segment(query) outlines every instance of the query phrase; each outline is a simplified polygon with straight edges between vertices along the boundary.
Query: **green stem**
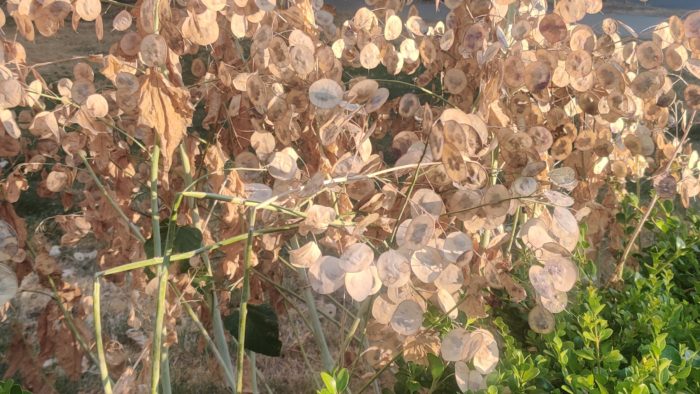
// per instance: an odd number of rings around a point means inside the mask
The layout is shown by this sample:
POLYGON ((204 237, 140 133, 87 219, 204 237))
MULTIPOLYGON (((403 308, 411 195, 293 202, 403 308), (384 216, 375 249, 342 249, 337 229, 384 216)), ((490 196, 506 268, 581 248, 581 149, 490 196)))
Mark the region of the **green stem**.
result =
POLYGON ((259 394, 257 379, 256 356, 254 352, 250 351, 249 350, 248 355, 251 371, 251 387, 253 394, 259 394))
POLYGON ((243 393, 243 382, 245 347, 246 334, 247 312, 247 308, 250 295, 250 264, 255 230, 256 212, 256 208, 252 208, 249 213, 248 224, 248 232, 246 246, 244 253, 243 280, 239 316, 238 354, 237 365, 237 393, 243 393))
MULTIPOLYGON (((232 391, 236 391, 234 375, 234 369, 225 335, 225 330, 221 316, 217 294, 215 289, 212 289, 211 294, 212 325, 214 333, 215 343, 222 360, 221 364, 227 376, 232 376, 227 383, 232 391)), ((186 190, 194 186, 193 181, 189 158, 185 150, 184 144, 180 144, 180 150, 181 160, 183 164, 186 190)), ((192 197, 188 197, 187 203, 191 210, 193 225, 201 231, 204 232, 198 208, 192 197)), ((203 253, 202 258, 207 270, 207 274, 213 278, 213 272, 208 253, 203 253)))
POLYGON ((361 302, 358 311, 357 315, 354 320, 352 325, 343 342, 339 350, 338 359, 338 365, 341 366, 343 361, 345 352, 352 340, 355 334, 363 321, 366 321, 366 315, 369 310, 371 303, 373 298, 369 297, 361 302))
POLYGON ((93 310, 96 344, 102 386, 105 394, 112 394, 112 384, 109 376, 102 337, 101 317, 100 298, 100 284, 99 279, 97 276, 94 280, 93 289, 93 310))

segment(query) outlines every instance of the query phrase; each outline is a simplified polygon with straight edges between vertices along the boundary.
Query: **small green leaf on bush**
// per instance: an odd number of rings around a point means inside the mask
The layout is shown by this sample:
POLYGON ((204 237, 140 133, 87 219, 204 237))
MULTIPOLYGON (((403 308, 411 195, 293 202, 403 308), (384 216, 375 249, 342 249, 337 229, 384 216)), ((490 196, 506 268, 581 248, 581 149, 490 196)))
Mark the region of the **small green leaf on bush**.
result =
MULTIPOLYGON (((245 348, 254 352, 265 355, 275 357, 280 356, 282 344, 279 338, 279 328, 277 316, 271 306, 267 304, 253 305, 249 303, 246 325, 246 333, 245 348)), ((238 337, 239 319, 239 311, 237 310, 225 319, 225 326, 234 337, 238 337)))
POLYGON ((650 392, 647 386, 648 385, 641 383, 643 384, 638 385, 633 389, 631 394, 649 394, 650 392))
POLYGON ((348 370, 344 368, 341 368, 336 374, 336 383, 338 392, 343 392, 347 387, 349 383, 350 376, 348 370))
POLYGON ((442 375, 444 371, 445 366, 441 358, 434 355, 428 352, 428 359, 430 367, 430 370, 433 381, 437 381, 442 375))

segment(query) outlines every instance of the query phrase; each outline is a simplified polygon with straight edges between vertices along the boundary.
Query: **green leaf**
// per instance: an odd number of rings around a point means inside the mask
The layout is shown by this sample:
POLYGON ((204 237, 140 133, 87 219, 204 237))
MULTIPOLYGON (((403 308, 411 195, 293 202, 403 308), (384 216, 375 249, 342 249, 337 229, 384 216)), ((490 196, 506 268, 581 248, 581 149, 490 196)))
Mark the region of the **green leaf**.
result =
MULTIPOLYGON (((279 326, 277 316, 271 306, 267 304, 253 305, 249 303, 246 324, 246 332, 245 349, 269 356, 275 357, 279 357, 281 353, 282 344, 279 338, 279 326)), ((239 310, 236 310, 229 316, 225 318, 225 327, 234 337, 238 337, 239 319, 239 310)))
POLYGON ((325 387, 330 393, 334 394, 338 393, 335 379, 332 376, 326 372, 321 372, 321 377, 326 387, 325 387))
POLYGON ((428 358, 430 369, 431 374, 433 381, 437 381, 442 375, 445 369, 445 365, 443 364, 442 359, 428 352, 428 358))
MULTIPOLYGON (((173 254, 191 251, 201 247, 203 238, 201 232, 196 228, 192 226, 176 226, 175 231, 176 231, 173 246, 173 254)), ((167 238, 168 221, 162 222, 160 227, 161 231, 161 249, 165 254, 165 246, 167 238)), ((146 240, 144 247, 145 251, 148 258, 154 258, 154 243, 152 237, 146 240)))
POLYGON ((336 383, 338 392, 342 392, 348 387, 350 376, 348 370, 344 368, 342 368, 337 372, 336 377, 336 383))
POLYGON ((613 333, 613 330, 609 328, 605 328, 607 329, 603 329, 600 333, 600 340, 603 341, 611 337, 613 333))
POLYGON ((643 384, 638 385, 632 390, 631 394, 648 394, 650 393, 649 389, 646 384, 641 383, 643 384))
POLYGON ((530 367, 530 368, 523 372, 522 377, 523 382, 527 382, 534 379, 535 378, 539 375, 540 371, 539 369, 533 366, 530 367))

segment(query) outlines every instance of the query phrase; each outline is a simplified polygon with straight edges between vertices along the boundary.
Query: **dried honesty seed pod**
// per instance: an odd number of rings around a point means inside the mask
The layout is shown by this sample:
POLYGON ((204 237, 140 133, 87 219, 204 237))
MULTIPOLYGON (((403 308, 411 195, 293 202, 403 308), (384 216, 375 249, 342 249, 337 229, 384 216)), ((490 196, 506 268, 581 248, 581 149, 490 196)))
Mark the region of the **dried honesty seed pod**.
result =
POLYGON ((17 234, 14 228, 4 220, 0 220, 0 262, 10 261, 19 251, 19 247, 17 234))
POLYGON ((477 329, 471 334, 474 336, 481 336, 481 343, 478 349, 474 354, 472 361, 475 369, 480 373, 484 375, 488 374, 494 371, 499 359, 499 350, 494 336, 489 331, 482 329, 477 329))
POLYGON ((433 218, 431 215, 423 214, 416 217, 410 221, 405 231, 404 241, 400 245, 410 250, 417 250, 428 244, 428 243, 432 238, 435 228, 435 223, 433 218))
POLYGON ((433 283, 438 277, 445 267, 444 262, 440 253, 437 249, 430 247, 425 247, 414 252, 411 258, 411 269, 414 275, 421 281, 425 283, 433 283))
POLYGON ((343 286, 345 277, 345 271, 340 267, 341 260, 332 256, 322 256, 315 261, 309 268, 309 281, 314 291, 320 294, 329 294, 335 292, 343 286))
POLYGON ((398 304, 392 316, 390 323, 391 326, 394 331, 401 335, 414 335, 420 330, 423 320, 423 310, 417 302, 412 300, 405 300, 398 304))
POLYGON ((411 271, 411 267, 407 258, 402 254, 394 250, 388 250, 380 255, 376 263, 378 274, 383 284, 388 287, 402 287, 410 281, 411 271))
POLYGON ((290 258, 290 263, 294 266, 298 268, 308 268, 320 258, 322 254, 320 249, 315 241, 311 241, 301 247, 293 250, 290 250, 289 254, 290 258))
POLYGON ((359 272, 365 270, 374 260, 374 252, 370 247, 363 243, 357 243, 350 246, 345 250, 340 258, 341 260, 340 267, 347 272, 359 272))
POLYGON ((553 331, 555 326, 555 322, 553 314, 545 309, 541 305, 537 305, 528 313, 528 323, 531 329, 535 332, 541 334, 547 334, 553 331))
POLYGON ((376 268, 373 266, 369 266, 358 272, 347 272, 345 276, 345 286, 348 293, 354 300, 360 302, 366 299, 370 295, 375 294, 381 287, 381 283, 376 276, 376 268))
POLYGON ((309 89, 309 98, 312 104, 321 109, 328 109, 336 107, 342 101, 343 93, 343 89, 336 81, 329 79, 321 79, 314 82, 309 89))
POLYGON ((17 292, 18 288, 18 281, 14 271, 4 264, 0 263, 0 306, 2 306, 13 298, 17 292))
POLYGON ((475 370, 470 370, 466 363, 460 361, 455 363, 455 378, 459 389, 463 392, 475 392, 486 389, 486 380, 482 374, 475 370))

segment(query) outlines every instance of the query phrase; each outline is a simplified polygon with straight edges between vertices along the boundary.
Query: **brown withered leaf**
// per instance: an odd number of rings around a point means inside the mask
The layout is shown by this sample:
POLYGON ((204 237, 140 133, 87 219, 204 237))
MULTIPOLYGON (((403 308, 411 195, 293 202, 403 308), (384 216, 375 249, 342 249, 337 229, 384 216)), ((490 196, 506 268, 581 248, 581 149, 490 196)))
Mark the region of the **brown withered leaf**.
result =
POLYGON ((42 363, 38 362, 31 348, 26 342, 21 333, 19 327, 16 327, 12 340, 6 353, 6 360, 11 360, 7 369, 4 374, 3 379, 9 378, 18 375, 22 378, 23 385, 32 392, 52 394, 56 393, 49 376, 44 376, 42 372, 42 363))
POLYGON ((175 86, 160 73, 150 68, 141 78, 140 85, 139 107, 140 111, 139 123, 143 125, 154 129, 159 138, 159 143, 163 152, 165 174, 169 170, 175 150, 185 135, 192 118, 193 110, 189 102, 189 93, 186 89, 175 86))

